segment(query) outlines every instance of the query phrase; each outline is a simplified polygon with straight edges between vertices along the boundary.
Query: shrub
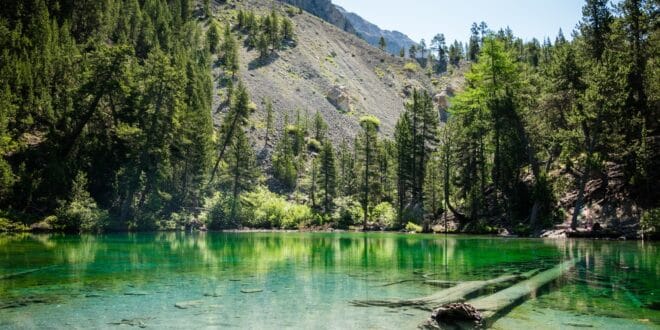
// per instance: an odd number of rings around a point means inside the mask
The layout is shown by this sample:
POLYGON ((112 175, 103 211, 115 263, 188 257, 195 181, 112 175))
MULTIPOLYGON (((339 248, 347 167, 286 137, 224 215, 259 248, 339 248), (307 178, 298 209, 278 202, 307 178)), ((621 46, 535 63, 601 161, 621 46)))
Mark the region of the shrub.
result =
POLYGON ((245 194, 243 198, 243 213, 242 218, 245 219, 245 224, 254 228, 272 228, 295 229, 310 224, 315 220, 312 210, 308 206, 296 204, 288 201, 282 197, 262 187, 250 193, 245 194))
POLYGON ((371 218, 382 226, 389 229, 394 228, 396 224, 396 211, 392 205, 386 201, 375 206, 371 212, 371 218))
POLYGON ((411 73, 416 73, 419 68, 419 67, 416 63, 412 62, 407 62, 404 66, 404 71, 411 73))
POLYGON ((660 208, 644 211, 640 220, 640 226, 642 231, 642 235, 645 237, 649 236, 650 237, 658 237, 658 232, 660 228, 660 208))
POLYGON ((13 222, 8 219, 1 217, 0 218, 0 232, 23 232, 28 230, 28 228, 24 225, 20 223, 13 222))
MULTIPOLYGON (((205 206, 206 211, 200 216, 210 229, 216 230, 237 229, 240 223, 230 220, 231 214, 232 199, 225 195, 217 192, 211 197, 206 199, 205 206)), ((240 208, 240 202, 236 205, 240 208)))
POLYGON ((80 171, 74 180, 72 188, 70 200, 62 204, 56 211, 57 217, 51 219, 54 229, 59 230, 73 232, 101 232, 105 229, 109 222, 109 215, 107 211, 99 208, 86 189, 87 185, 87 178, 85 174, 80 171))
POLYGON ((333 214, 332 219, 335 223, 335 228, 346 229, 350 226, 360 221, 362 214, 362 208, 359 202, 354 199, 350 197, 343 197, 335 199, 335 211, 333 214))
POLYGON ((421 233, 422 231, 422 227, 412 222, 408 222, 405 227, 405 230, 409 232, 421 233))

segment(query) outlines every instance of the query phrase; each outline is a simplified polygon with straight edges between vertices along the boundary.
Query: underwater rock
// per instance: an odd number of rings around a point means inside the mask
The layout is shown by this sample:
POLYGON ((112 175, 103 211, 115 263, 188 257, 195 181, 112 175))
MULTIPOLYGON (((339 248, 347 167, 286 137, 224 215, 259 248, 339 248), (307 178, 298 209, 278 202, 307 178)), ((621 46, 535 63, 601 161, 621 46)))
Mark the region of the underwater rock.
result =
POLYGON ((4 302, 0 302, 0 309, 7 309, 12 308, 25 307, 34 304, 47 304, 52 303, 56 300, 54 298, 46 297, 39 297, 30 296, 26 297, 22 297, 15 300, 4 302))
POLYGON ((200 300, 196 300, 194 301, 189 301, 179 302, 174 305, 176 307, 180 309, 187 309, 201 306, 203 303, 204 302, 200 300))
POLYGON ((124 295, 135 296, 141 296, 148 295, 148 292, 142 291, 128 291, 130 292, 125 292, 124 295))
POLYGON ((240 291, 243 293, 248 293, 246 294, 252 293, 256 293, 263 292, 263 289, 241 289, 240 291))

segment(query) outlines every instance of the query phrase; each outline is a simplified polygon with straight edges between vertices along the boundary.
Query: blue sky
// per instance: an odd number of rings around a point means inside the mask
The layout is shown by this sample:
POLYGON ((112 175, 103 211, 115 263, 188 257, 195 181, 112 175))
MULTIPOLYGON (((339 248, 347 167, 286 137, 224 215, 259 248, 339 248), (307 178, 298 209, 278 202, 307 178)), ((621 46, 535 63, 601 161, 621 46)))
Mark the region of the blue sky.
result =
POLYGON ((491 29, 496 30, 510 26, 516 35, 528 41, 534 37, 541 40, 548 35, 552 41, 561 27, 566 37, 570 37, 571 33, 581 18, 581 10, 584 0, 421 0, 333 0, 333 2, 379 26, 384 29, 401 31, 417 41, 424 37, 428 45, 430 39, 437 33, 444 33, 449 44, 455 39, 462 41, 469 39, 469 30, 472 22, 485 21, 491 29))

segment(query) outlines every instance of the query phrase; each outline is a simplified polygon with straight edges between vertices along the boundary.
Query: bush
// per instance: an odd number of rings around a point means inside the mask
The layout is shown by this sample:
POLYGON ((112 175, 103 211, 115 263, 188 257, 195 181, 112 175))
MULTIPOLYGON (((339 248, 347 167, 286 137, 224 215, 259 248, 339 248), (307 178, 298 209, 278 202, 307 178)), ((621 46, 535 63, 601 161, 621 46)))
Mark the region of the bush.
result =
POLYGON ((388 229, 393 229, 396 225, 396 211, 392 205, 388 202, 384 202, 379 204, 374 207, 371 213, 371 218, 382 226, 388 229))
POLYGON ((362 208, 359 202, 354 199, 350 197, 342 197, 335 200, 335 211, 333 214, 332 219, 335 223, 335 227, 341 229, 346 229, 350 226, 360 221, 363 213, 362 208))
POLYGON ((242 199, 242 218, 245 219, 244 224, 253 228, 273 228, 294 229, 312 224, 315 220, 313 212, 308 206, 296 204, 288 201, 281 196, 274 193, 262 187, 250 193, 245 194, 242 199))
POLYGON ((1 217, 0 218, 0 232, 23 232, 28 230, 28 228, 24 225, 20 223, 13 222, 8 219, 1 217))
POLYGON ((70 200, 62 204, 56 211, 56 218, 50 218, 54 229, 63 231, 74 232, 102 232, 107 226, 109 222, 109 215, 107 211, 99 208, 86 189, 87 185, 87 176, 83 173, 78 173, 73 183, 70 200))
POLYGON ((660 208, 653 209, 644 211, 640 220, 640 226, 644 237, 657 237, 659 233, 658 232, 660 228, 660 208))
POLYGON ((416 63, 412 62, 407 62, 404 66, 404 71, 406 71, 410 73, 416 73, 419 68, 419 67, 416 63))
POLYGON ((408 222, 405 227, 405 230, 409 232, 421 233, 423 231, 422 227, 412 222, 408 222))
MULTIPOLYGON (((206 199, 205 206, 206 211, 200 216, 210 229, 216 230, 235 229, 239 227, 240 223, 230 220, 231 214, 232 198, 218 192, 217 192, 211 197, 206 199)), ((240 202, 237 206, 240 212, 240 202)))
POLYGON ((308 151, 312 152, 316 152, 316 153, 320 152, 322 147, 321 142, 313 138, 309 140, 307 145, 308 151))

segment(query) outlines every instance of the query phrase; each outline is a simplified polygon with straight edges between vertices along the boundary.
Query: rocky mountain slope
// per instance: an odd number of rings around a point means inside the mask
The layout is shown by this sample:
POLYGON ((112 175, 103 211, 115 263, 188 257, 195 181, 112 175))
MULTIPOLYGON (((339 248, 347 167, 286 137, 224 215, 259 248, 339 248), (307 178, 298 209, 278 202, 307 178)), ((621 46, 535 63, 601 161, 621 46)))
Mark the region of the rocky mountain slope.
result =
MULTIPOLYGON (((366 114, 373 114, 381 120, 381 134, 391 136, 399 116, 404 110, 404 101, 414 88, 424 88, 433 93, 444 91, 446 84, 443 79, 431 79, 426 74, 426 70, 410 60, 395 57, 372 46, 355 35, 342 30, 307 12, 292 14, 290 9, 289 14, 295 26, 297 46, 276 52, 266 61, 259 60, 257 51, 244 47, 240 48, 241 67, 238 76, 245 83, 257 109, 252 117, 253 138, 261 139, 265 132, 265 113, 264 100, 272 99, 275 116, 275 130, 281 130, 286 113, 293 122, 298 111, 311 122, 318 109, 330 128, 329 136, 336 142, 353 137, 359 132, 359 117, 366 114)), ((228 15, 241 8, 248 8, 262 14, 269 12, 273 8, 286 15, 288 5, 269 0, 255 0, 247 2, 237 2, 227 5, 218 5, 216 11, 228 15)), ((217 115, 216 123, 220 122, 225 105, 221 96, 223 92, 219 90, 214 102, 217 115)), ((217 81, 222 72, 217 67, 214 74, 217 81)))
POLYGON ((329 0, 280 0, 284 2, 300 8, 314 15, 315 15, 349 33, 356 33, 356 31, 345 15, 329 0))
POLYGON ((406 35, 398 31, 383 30, 376 25, 366 20, 357 14, 350 12, 339 6, 336 6, 339 11, 343 14, 352 25, 357 33, 371 45, 378 46, 381 35, 385 40, 387 45, 386 50, 390 53, 398 55, 402 47, 407 52, 410 47, 416 43, 406 35))

